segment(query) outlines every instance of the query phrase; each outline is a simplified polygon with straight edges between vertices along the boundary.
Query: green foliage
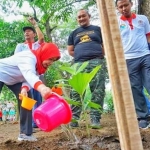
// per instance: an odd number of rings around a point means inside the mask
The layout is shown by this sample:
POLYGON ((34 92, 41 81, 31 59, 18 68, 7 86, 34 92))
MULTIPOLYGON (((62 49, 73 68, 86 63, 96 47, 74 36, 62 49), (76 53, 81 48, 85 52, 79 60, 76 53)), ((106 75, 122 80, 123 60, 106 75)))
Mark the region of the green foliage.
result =
POLYGON ((7 100, 16 102, 16 98, 12 91, 11 91, 5 86, 4 85, 2 92, 0 96, 0 100, 3 102, 5 102, 7 100))
POLYGON ((45 74, 45 77, 47 86, 52 87, 55 83, 55 81, 61 79, 62 77, 60 72, 59 65, 60 62, 59 61, 55 62, 52 66, 49 67, 45 74))
MULTIPOLYGON (((77 63, 69 67, 67 66, 68 67, 64 66, 61 66, 60 69, 64 70, 69 73, 71 74, 70 79, 68 79, 68 83, 70 87, 74 89, 80 96, 81 100, 81 104, 80 104, 82 107, 84 112, 88 106, 89 107, 95 108, 99 110, 100 110, 100 106, 92 102, 91 101, 91 92, 89 86, 89 84, 92 79, 98 71, 100 68, 100 66, 95 67, 90 73, 85 73, 84 70, 87 66, 88 64, 88 62, 84 62, 78 69, 78 65, 77 63)), ((70 98, 68 101, 68 98, 64 98, 71 104, 75 103, 74 102, 74 100, 70 100, 70 98)), ((79 103, 76 104, 79 105, 79 103)))
POLYGON ((82 104, 80 102, 74 101, 71 99, 67 97, 68 98, 65 98, 68 103, 72 105, 78 106, 82 106, 82 104))
POLYGON ((100 66, 98 66, 95 68, 94 68, 92 72, 88 73, 82 73, 78 72, 82 70, 80 70, 81 67, 83 70, 82 65, 77 72, 77 74, 73 75, 71 79, 69 79, 69 83, 74 90, 78 92, 82 97, 88 85, 97 72, 100 68, 100 66))
MULTIPOLYGON (((87 113, 87 108, 94 108, 100 111, 101 111, 101 106, 98 105, 98 104, 91 102, 91 99, 92 95, 90 89, 89 84, 92 79, 98 71, 100 68, 100 66, 95 67, 90 73, 85 73, 84 70, 87 67, 88 63, 89 62, 85 62, 79 67, 77 66, 79 65, 75 63, 75 64, 69 67, 63 66, 59 68, 71 74, 70 79, 68 81, 69 86, 73 89, 80 95, 81 101, 79 102, 77 102, 66 97, 65 98, 68 102, 69 103, 73 105, 80 106, 82 107, 83 116, 83 120, 87 121, 86 122, 86 128, 88 136, 90 137, 89 128, 87 118, 88 120, 87 113)), ((77 120, 73 119, 72 122, 76 122, 77 120)))
POLYGON ((63 48, 65 51, 67 47, 67 43, 68 37, 71 32, 78 27, 78 25, 76 19, 76 13, 75 11, 73 12, 72 13, 68 18, 68 21, 64 22, 63 20, 63 22, 59 22, 57 25, 57 26, 56 30, 53 30, 52 33, 53 41, 59 45, 59 47, 63 48))
POLYGON ((88 64, 88 62, 83 63, 78 69, 78 64, 77 63, 71 66, 69 65, 70 66, 62 65, 60 68, 60 69, 65 71, 71 74, 72 75, 76 75, 84 70, 88 64))
POLYGON ((110 91, 106 91, 106 94, 104 100, 104 112, 105 112, 109 113, 114 112, 114 106, 113 101, 112 92, 110 91))
POLYGON ((0 34, 1 32, 0 37, 0 58, 4 58, 9 56, 13 54, 16 46, 18 42, 19 43, 22 43, 24 40, 23 32, 22 30, 23 26, 29 25, 27 24, 29 23, 20 21, 11 23, 5 22, 3 21, 5 20, 0 19, 0 34))

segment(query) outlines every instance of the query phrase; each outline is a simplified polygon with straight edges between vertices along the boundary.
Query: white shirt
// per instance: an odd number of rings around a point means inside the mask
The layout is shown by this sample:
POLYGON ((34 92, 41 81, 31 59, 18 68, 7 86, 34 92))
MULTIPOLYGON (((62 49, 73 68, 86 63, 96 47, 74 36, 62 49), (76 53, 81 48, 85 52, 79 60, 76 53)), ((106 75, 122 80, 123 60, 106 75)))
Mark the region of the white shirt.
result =
POLYGON ((146 16, 142 15, 135 15, 133 19, 132 17, 132 22, 130 26, 129 23, 127 20, 122 20, 120 16, 119 19, 119 25, 122 41, 125 57, 126 59, 130 59, 137 58, 144 56, 148 54, 150 54, 150 51, 148 47, 147 41, 146 34, 150 33, 150 27, 149 22, 146 16), (133 26, 133 28, 130 27, 133 26))
MULTIPOLYGON (((14 54, 15 52, 15 54, 22 51, 30 50, 30 49, 27 43, 19 43, 16 47, 14 54)), ((41 46, 38 41, 33 43, 32 44, 32 50, 36 50, 41 46)))

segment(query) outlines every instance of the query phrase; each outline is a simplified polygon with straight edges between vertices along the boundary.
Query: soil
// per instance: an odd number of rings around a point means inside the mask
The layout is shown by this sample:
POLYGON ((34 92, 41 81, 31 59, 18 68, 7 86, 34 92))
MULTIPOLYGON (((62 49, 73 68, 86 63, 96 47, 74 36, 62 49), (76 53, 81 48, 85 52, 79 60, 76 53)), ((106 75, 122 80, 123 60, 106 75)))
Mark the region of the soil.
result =
MULTIPOLYGON (((38 141, 34 142, 30 142, 24 141, 21 142, 17 141, 17 139, 19 131, 19 124, 6 123, 0 125, 0 150, 121 150, 119 140, 117 128, 114 114, 104 114, 101 120, 101 124, 102 128, 100 129, 89 129, 89 136, 84 124, 86 123, 82 122, 80 123, 80 127, 75 129, 70 129, 68 133, 67 131, 68 129, 63 126, 64 127, 59 127, 50 132, 44 132, 39 129, 36 129, 36 133, 34 133, 34 136, 37 137, 38 141)), ((141 135, 143 144, 144 150, 150 150, 150 129, 146 129, 144 130, 140 130, 141 135)))

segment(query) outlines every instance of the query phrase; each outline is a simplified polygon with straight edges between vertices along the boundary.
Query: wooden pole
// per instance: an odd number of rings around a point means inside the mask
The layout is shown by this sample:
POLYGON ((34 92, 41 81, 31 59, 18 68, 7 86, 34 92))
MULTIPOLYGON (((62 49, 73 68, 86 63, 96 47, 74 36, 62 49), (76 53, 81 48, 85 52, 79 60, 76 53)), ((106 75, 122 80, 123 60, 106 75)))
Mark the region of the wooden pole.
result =
POLYGON ((143 150, 143 148, 140 134, 136 115, 135 110, 132 93, 131 90, 129 78, 125 60, 119 28, 114 5, 114 0, 97 0, 97 4, 99 9, 99 13, 101 20, 101 26, 103 39, 108 69, 110 79, 112 87, 113 96, 113 100, 114 104, 116 120, 117 124, 120 141, 121 147, 122 150, 143 150))

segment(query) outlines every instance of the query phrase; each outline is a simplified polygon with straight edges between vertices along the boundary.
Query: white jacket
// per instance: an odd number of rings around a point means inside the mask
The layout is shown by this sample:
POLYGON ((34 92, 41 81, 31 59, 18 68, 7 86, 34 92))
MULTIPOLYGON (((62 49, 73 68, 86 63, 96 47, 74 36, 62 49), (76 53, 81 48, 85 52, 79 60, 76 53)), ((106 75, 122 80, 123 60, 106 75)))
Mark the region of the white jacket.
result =
POLYGON ((34 85, 39 81, 41 81, 42 82, 37 74, 36 69, 36 65, 37 61, 35 56, 29 49, 28 51, 24 51, 17 53, 14 55, 10 57, 2 59, 0 59, 0 81, 4 82, 7 85, 12 85, 20 82, 24 82, 22 83, 23 85, 21 86, 28 86, 30 90, 30 87, 34 88, 34 85))

